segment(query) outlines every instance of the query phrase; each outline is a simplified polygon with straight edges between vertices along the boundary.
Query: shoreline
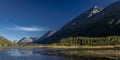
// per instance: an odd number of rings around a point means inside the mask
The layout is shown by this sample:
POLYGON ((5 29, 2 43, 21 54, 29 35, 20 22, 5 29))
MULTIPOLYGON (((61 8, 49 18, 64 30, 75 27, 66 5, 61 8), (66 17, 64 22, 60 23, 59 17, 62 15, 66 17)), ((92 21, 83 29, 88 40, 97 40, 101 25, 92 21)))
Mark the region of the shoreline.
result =
POLYGON ((115 48, 115 46, 27 46, 25 47, 30 47, 30 48, 34 47, 39 48, 67 48, 65 49, 70 48, 115 48))
POLYGON ((61 56, 74 57, 83 57, 87 59, 88 58, 98 58, 103 59, 116 60, 120 60, 120 49, 112 48, 82 48, 80 49, 71 49, 61 50, 55 51, 57 50, 52 50, 40 52, 40 54, 47 55, 56 55, 61 56))

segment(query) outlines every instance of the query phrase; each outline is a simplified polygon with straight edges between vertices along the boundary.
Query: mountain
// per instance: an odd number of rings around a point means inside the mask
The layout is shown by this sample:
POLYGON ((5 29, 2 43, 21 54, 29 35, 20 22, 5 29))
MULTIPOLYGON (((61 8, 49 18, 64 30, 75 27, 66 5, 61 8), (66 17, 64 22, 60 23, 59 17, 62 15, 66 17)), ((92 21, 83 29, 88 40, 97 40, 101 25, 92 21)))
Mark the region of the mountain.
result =
POLYGON ((41 37, 31 37, 29 38, 25 37, 18 41, 17 43, 21 43, 25 44, 30 43, 37 43, 43 40, 44 39, 49 37, 53 35, 56 31, 52 29, 50 30, 41 37))
POLYGON ((23 38, 16 43, 24 43, 22 44, 32 43, 33 41, 38 39, 38 37, 31 37, 29 38, 25 37, 23 38))
POLYGON ((53 35, 56 31, 51 29, 52 30, 50 30, 46 33, 40 38, 41 40, 45 38, 47 38, 53 35))
POLYGON ((52 29, 50 30, 38 39, 33 41, 33 43, 37 43, 43 40, 44 39, 49 37, 55 34, 56 32, 56 31, 52 29))
POLYGON ((91 17, 103 10, 103 8, 96 6, 94 6, 94 7, 87 11, 83 13, 74 19, 70 22, 64 26, 52 36, 48 38, 44 39, 45 40, 41 42, 44 43, 58 42, 60 39, 67 37, 68 36, 73 36, 77 35, 81 30, 82 33, 82 30, 86 27, 83 27, 87 24, 85 23, 89 24, 93 22, 95 20, 89 20, 91 17), (48 40, 49 40, 49 41, 48 42, 48 40), (52 40, 52 41, 51 42, 51 40, 52 40))
POLYGON ((120 1, 116 1, 118 2, 113 3, 105 8, 104 9, 97 6, 96 6, 89 10, 85 12, 80 15, 64 26, 58 31, 53 35, 47 38, 43 39, 43 41, 38 43, 51 43, 60 42, 61 39, 69 37, 85 36, 86 37, 98 37, 111 36, 120 35, 120 1))
POLYGON ((33 41, 39 39, 39 37, 31 37, 28 39, 32 39, 33 41))
POLYGON ((101 16, 101 18, 99 19, 97 19, 97 21, 93 23, 83 32, 85 36, 97 37, 106 36, 117 36, 115 35, 119 36, 120 34, 120 1, 118 1, 114 3, 105 8, 103 11, 102 10, 100 14, 99 12, 99 16, 101 16))
POLYGON ((63 36, 64 34, 64 37, 69 36, 67 35, 72 36, 80 35, 84 30, 84 29, 88 27, 89 26, 85 26, 88 25, 94 22, 99 18, 100 18, 100 16, 94 17, 94 16, 103 10, 103 8, 96 6, 94 6, 94 7, 80 15, 64 26, 58 31, 57 35, 62 35, 63 36))
POLYGON ((5 46, 6 44, 10 44, 11 42, 2 36, 0 36, 0 46, 5 46))

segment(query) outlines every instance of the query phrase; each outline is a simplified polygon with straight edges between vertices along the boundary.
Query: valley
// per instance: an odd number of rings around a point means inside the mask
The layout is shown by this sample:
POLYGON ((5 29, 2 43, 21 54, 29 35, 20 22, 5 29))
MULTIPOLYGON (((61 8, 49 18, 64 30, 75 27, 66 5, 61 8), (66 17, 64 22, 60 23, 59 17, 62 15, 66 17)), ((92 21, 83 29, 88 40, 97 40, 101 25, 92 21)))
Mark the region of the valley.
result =
MULTIPOLYGON (((52 58, 50 60, 120 60, 120 2, 119 0, 103 8, 98 6, 94 6, 77 16, 69 22, 64 25, 59 29, 45 29, 34 26, 30 27, 26 27, 16 26, 13 28, 17 30, 14 30, 9 28, 5 28, 3 29, 8 29, 6 31, 10 30, 10 32, 17 32, 17 34, 13 34, 9 36, 16 35, 23 36, 27 36, 27 34, 32 37, 29 37, 24 37, 19 40, 15 41, 7 39, 3 36, 0 36, 0 60, 17 60, 18 57, 19 59, 20 60, 26 60, 24 59, 31 60, 40 60, 38 59, 45 60, 49 60, 48 58, 52 58), (40 30, 39 34, 43 34, 40 32, 44 32, 43 35, 37 35, 38 33, 40 30), (27 33, 31 33, 31 35, 29 34, 27 33), (2 58, 5 57, 7 58, 2 58), (31 36, 35 36, 33 37, 31 36), (37 34, 34 34, 35 33, 37 34), (22 35, 23 34, 25 35, 22 35)), ((27 21, 27 24, 30 24, 29 21, 27 21)), ((5 33, 2 35, 6 34, 10 34, 8 33, 5 33)), ((13 37, 15 38, 18 37, 18 36, 13 37)), ((16 24, 12 24, 10 25, 14 25, 16 24)), ((47 12, 46 16, 48 14, 47 12)), ((33 23, 32 21, 31 25, 33 23)), ((37 24, 39 25, 41 23, 37 24)), ((46 24, 48 23, 43 23, 46 24)), ((48 25, 50 28, 49 24, 48 25)), ((42 21, 38 21, 40 22, 42 21)), ((38 23, 37 21, 36 23, 38 23)), ((35 25, 34 23, 33 25, 35 25)))

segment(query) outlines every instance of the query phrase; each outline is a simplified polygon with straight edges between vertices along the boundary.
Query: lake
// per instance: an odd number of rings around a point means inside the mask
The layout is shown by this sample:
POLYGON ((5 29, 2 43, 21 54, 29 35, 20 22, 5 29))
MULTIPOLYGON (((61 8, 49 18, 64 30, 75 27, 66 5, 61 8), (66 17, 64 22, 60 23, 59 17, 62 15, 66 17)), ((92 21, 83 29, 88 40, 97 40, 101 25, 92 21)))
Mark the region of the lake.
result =
MULTIPOLYGON (((70 57, 66 56, 52 55, 53 54, 49 55, 45 54, 41 54, 41 52, 50 51, 48 50, 52 50, 59 51, 64 49, 59 49, 45 48, 35 48, 21 47, 3 47, 0 51, 0 60, 98 60, 98 59, 92 59, 80 57, 70 57)), ((100 59, 99 60, 103 60, 104 59, 100 59)))

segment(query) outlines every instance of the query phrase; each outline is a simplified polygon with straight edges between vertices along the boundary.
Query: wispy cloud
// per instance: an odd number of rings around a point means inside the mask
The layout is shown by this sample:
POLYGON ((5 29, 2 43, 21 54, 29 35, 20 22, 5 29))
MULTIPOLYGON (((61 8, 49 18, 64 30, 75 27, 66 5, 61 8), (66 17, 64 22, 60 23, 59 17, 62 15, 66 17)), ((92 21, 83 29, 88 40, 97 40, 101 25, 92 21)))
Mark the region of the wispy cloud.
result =
POLYGON ((40 31, 46 31, 48 29, 37 27, 33 26, 29 27, 17 26, 15 26, 12 28, 13 27, 9 28, 8 27, 4 29, 15 31, 27 31, 31 32, 40 31))
POLYGON ((37 27, 23 27, 18 26, 14 27, 18 30, 27 31, 41 31, 45 30, 45 29, 37 27))

